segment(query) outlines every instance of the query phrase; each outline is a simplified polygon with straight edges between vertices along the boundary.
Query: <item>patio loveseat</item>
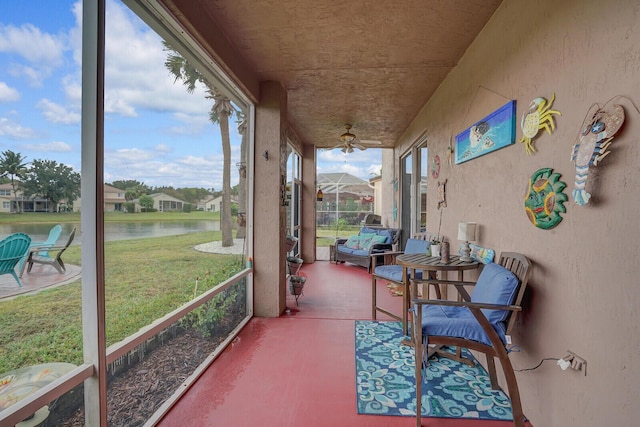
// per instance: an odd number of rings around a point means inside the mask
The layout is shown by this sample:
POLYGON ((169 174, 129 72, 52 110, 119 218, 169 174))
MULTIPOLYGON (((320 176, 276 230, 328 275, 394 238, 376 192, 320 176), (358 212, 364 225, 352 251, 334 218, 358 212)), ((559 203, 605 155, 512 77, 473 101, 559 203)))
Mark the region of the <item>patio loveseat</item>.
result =
MULTIPOLYGON (((370 273, 372 266, 372 254, 393 250, 393 244, 396 244, 399 240, 401 230, 397 229, 382 227, 368 227, 366 226, 361 228, 358 235, 351 236, 349 239, 337 239, 335 242, 335 262, 349 262, 366 268, 370 273)), ((375 258, 380 260, 380 257, 375 258)))

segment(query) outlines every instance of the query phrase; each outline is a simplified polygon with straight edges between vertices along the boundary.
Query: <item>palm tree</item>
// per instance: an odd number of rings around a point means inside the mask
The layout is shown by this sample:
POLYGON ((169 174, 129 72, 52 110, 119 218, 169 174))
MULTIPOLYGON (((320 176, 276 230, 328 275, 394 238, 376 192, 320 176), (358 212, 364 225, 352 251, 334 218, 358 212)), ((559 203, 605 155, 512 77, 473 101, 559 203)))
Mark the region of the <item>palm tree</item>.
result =
POLYGON ((246 115, 242 112, 236 112, 237 119, 238 131, 241 136, 240 160, 239 169, 238 200, 238 227, 236 237, 239 238, 246 238, 246 153, 245 151, 247 135, 247 122, 246 115))
POLYGON ((218 123, 221 134, 223 157, 222 207, 221 216, 222 247, 233 246, 233 241, 231 219, 231 194, 230 177, 231 149, 229 127, 229 118, 237 112, 227 97, 220 93, 218 89, 210 84, 196 68, 167 43, 163 42, 165 50, 169 52, 164 65, 175 78, 174 82, 181 80, 189 93, 193 92, 198 82, 202 83, 206 88, 207 98, 214 101, 209 114, 211 123, 218 123))
POLYGON ((8 175, 10 176, 11 183, 14 195, 14 204, 16 211, 19 211, 19 205, 18 207, 16 188, 17 183, 16 180, 22 178, 27 171, 26 163, 23 161, 27 158, 19 153, 16 153, 11 150, 5 150, 0 157, 0 176, 4 177, 8 175))

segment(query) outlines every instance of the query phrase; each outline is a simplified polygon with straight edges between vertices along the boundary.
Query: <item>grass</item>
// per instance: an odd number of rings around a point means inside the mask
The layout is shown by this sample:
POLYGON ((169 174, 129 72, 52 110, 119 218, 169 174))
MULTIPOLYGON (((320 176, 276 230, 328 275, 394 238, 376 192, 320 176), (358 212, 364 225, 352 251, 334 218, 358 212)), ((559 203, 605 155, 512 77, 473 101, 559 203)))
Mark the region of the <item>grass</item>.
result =
MULTIPOLYGON (((177 221, 200 220, 220 220, 220 212, 193 211, 189 213, 179 212, 155 212, 137 213, 109 212, 105 212, 105 222, 160 221, 177 221)), ((80 223, 80 212, 73 212, 71 213, 22 213, 20 214, 0 213, 0 223, 80 223)))
MULTIPOLYGON (((211 254, 198 252, 193 249, 195 245, 221 239, 220 232, 207 232, 165 237, 109 242, 105 243, 106 301, 106 317, 107 345, 114 344, 193 298, 195 283, 198 278, 198 295, 242 269, 240 256, 211 254)), ((77 282, 68 285, 0 302, 0 373, 28 365, 57 361, 63 361, 78 364, 82 363, 81 283, 77 282)), ((71 246, 65 253, 65 262, 77 265, 81 264, 81 250, 79 246, 71 246)))
POLYGON ((362 226, 352 226, 348 227, 341 227, 341 229, 337 230, 335 228, 327 227, 316 227, 316 247, 327 247, 334 242, 336 238, 347 238, 353 234, 357 234, 362 226))
MULTIPOLYGON (((106 322, 107 346, 118 342, 193 298, 197 278, 199 294, 241 270, 240 256, 206 254, 193 250, 194 245, 222 239, 220 231, 174 236, 110 242, 105 242, 106 304, 106 322)), ((11 300, 0 301, 0 373, 24 366, 55 361, 63 361, 78 364, 82 362, 81 282, 77 282, 57 288, 45 290, 37 294, 21 296, 11 300)), ((190 213, 177 212, 128 214, 114 212, 105 214, 105 222, 209 220, 219 218, 219 213, 195 211, 190 213)), ((80 213, 28 213, 24 214, 0 214, 0 223, 80 223, 80 213)), ((328 246, 337 237, 347 237, 358 232, 360 226, 337 230, 333 228, 317 228, 318 246, 328 246)), ((71 246, 65 253, 65 262, 81 266, 81 246, 71 246)))

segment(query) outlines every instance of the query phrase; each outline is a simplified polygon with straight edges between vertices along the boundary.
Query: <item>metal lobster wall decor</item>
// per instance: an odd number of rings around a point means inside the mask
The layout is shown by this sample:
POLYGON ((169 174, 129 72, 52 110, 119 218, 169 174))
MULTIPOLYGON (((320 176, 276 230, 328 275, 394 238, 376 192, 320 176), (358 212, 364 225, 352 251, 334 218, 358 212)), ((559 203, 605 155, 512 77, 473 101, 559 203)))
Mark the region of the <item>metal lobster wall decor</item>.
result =
POLYGON ((584 121, 577 141, 574 145, 571 156, 571 160, 576 166, 575 184, 572 196, 576 204, 580 206, 588 204, 592 195, 585 190, 590 166, 597 166, 600 161, 609 154, 609 147, 615 135, 623 125, 626 113, 621 105, 615 104, 608 107, 606 103, 602 108, 596 104, 590 108, 584 121), (591 113, 595 106, 595 112, 591 113))

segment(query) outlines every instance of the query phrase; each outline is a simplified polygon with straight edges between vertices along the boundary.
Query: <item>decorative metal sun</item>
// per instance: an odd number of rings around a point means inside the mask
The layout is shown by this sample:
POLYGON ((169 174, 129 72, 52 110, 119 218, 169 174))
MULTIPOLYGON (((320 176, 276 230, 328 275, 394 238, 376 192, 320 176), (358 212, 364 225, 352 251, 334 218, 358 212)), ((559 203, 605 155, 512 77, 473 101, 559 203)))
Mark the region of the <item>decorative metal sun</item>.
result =
POLYGON ((530 221, 537 227, 543 229, 551 229, 558 225, 562 220, 560 213, 565 213, 566 209, 564 204, 569 198, 562 192, 566 187, 566 183, 559 180, 560 174, 555 172, 550 168, 543 168, 536 171, 532 176, 529 182, 527 193, 524 200, 525 210, 530 221))

